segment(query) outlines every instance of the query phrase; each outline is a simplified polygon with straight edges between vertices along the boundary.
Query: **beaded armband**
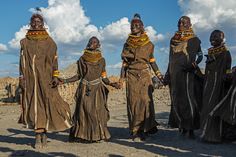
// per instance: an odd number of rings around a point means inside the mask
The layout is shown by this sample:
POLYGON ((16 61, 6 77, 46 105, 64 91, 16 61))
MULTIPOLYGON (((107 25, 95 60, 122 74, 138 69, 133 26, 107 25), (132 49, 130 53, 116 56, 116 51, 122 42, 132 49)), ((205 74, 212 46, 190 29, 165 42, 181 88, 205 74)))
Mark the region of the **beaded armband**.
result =
POLYGON ((149 62, 151 63, 155 62, 155 58, 150 58, 149 62))
POLYGON ((59 72, 60 71, 57 70, 53 71, 53 75, 54 77, 58 77, 59 76, 59 72))
POLYGON ((103 77, 101 78, 106 78, 107 75, 105 70, 104 72, 102 72, 101 76, 103 77))
POLYGON ((160 77, 162 75, 160 71, 158 69, 155 73, 157 77, 160 77))

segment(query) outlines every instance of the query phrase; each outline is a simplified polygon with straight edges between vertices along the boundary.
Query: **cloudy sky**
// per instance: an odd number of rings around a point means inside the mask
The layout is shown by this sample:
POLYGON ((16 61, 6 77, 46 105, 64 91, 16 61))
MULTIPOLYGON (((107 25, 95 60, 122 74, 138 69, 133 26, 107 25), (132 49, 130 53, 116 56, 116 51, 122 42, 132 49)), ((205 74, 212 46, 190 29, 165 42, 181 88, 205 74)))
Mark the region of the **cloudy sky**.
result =
MULTIPOLYGON (((130 31, 130 21, 134 13, 139 13, 144 23, 147 34, 148 33, 151 40, 155 45, 155 56, 158 64, 162 72, 166 71, 168 61, 169 41, 171 37, 177 29, 177 21, 183 15, 187 15, 191 17, 194 30, 201 40, 204 53, 207 53, 206 49, 210 46, 208 41, 210 33, 215 29, 219 29, 225 31, 226 41, 232 55, 234 66, 236 58, 236 1, 234 0, 227 0, 227 3, 220 0, 141 0, 137 1, 117 0, 100 0, 98 1, 90 0, 6 0, 0 2, 0 16, 1 20, 0 39, 0 77, 5 76, 18 76, 19 42, 24 37, 28 27, 29 20, 33 12, 35 7, 40 7, 46 22, 46 26, 48 31, 57 44, 59 56, 59 66, 61 70, 80 58, 81 52, 85 47, 88 40, 91 36, 97 36, 101 41, 103 53, 107 63, 107 68, 109 75, 118 74, 121 62, 120 55, 124 43, 130 31)), ((204 66, 204 61, 201 65, 204 66)))

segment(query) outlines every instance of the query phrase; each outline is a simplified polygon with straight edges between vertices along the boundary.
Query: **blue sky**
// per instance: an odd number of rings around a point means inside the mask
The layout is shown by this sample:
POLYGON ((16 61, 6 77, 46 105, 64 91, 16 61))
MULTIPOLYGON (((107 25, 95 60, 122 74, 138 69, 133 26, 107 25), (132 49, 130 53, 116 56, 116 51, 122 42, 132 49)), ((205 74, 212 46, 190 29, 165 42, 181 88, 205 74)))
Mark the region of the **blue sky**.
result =
POLYGON ((236 23, 236 13, 234 9, 236 6, 236 2, 231 0, 226 4, 219 0, 147 0, 132 1, 122 0, 100 0, 95 2, 94 0, 6 0, 0 2, 0 15, 1 19, 0 42, 0 77, 5 76, 18 76, 19 44, 19 40, 23 38, 32 13, 32 8, 38 7, 42 8, 42 13, 46 21, 48 30, 58 45, 59 61, 61 69, 76 61, 80 56, 89 38, 94 35, 98 36, 101 40, 102 48, 107 64, 107 70, 110 75, 119 73, 120 59, 120 54, 122 50, 122 46, 126 39, 129 32, 129 23, 134 13, 139 13, 144 23, 146 30, 150 35, 151 39, 155 45, 155 55, 157 62, 162 72, 165 72, 167 66, 169 41, 171 37, 177 29, 177 22, 180 16, 185 15, 189 15, 192 19, 194 30, 202 41, 202 45, 204 52, 210 46, 208 40, 210 33, 215 29, 221 29, 225 32, 228 45, 234 60, 236 45, 236 29, 234 28, 236 23))

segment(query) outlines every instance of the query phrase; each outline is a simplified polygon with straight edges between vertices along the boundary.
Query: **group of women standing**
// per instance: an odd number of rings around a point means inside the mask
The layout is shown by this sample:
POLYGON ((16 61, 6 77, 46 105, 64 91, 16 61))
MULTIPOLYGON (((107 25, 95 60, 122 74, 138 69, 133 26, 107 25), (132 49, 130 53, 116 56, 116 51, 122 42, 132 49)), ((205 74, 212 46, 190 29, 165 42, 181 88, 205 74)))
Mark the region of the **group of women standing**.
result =
POLYGON ((234 97, 236 90, 234 90, 235 72, 231 70, 231 55, 225 44, 224 32, 215 29, 210 36, 210 42, 212 46, 208 51, 205 69, 203 73, 198 66, 203 57, 200 45, 201 41, 199 39, 194 33, 191 27, 190 17, 184 16, 179 19, 178 26, 178 30, 175 34, 170 43, 170 47, 169 66, 163 82, 169 85, 171 98, 171 110, 169 118, 169 126, 178 128, 183 136, 187 135, 191 138, 195 138, 194 130, 201 129, 201 141, 218 143, 224 140, 236 140, 235 110, 236 106, 234 97))
POLYGON ((99 39, 95 37, 90 38, 83 54, 77 62, 77 72, 73 77, 65 79, 59 77, 59 73, 57 65, 57 50, 56 45, 47 33, 44 27, 43 17, 39 14, 34 14, 31 19, 30 28, 27 33, 25 38, 21 40, 20 71, 20 75, 19 84, 23 91, 22 110, 21 120, 27 127, 35 130, 35 148, 47 147, 47 131, 61 131, 70 128, 69 142, 84 141, 94 142, 102 140, 108 140, 111 136, 108 130, 107 123, 109 119, 109 112, 107 102, 108 90, 105 85, 109 85, 118 89, 123 87, 124 82, 126 82, 127 109, 130 133, 133 140, 143 140, 151 134, 155 134, 158 130, 155 118, 155 114, 153 98, 152 94, 154 90, 153 81, 151 70, 155 73, 155 78, 159 79, 163 85, 169 85, 171 98, 171 109, 169 121, 169 126, 179 128, 180 132, 184 135, 188 134, 190 138, 194 138, 194 130, 198 129, 202 125, 202 138, 207 141, 217 142, 221 141, 222 136, 223 120, 232 128, 235 123, 235 114, 236 110, 235 97, 236 90, 235 83, 235 79, 231 70, 231 59, 230 54, 225 45, 223 40, 224 36, 223 32, 217 30, 212 33, 210 40, 213 47, 209 49, 206 65, 206 71, 203 75, 198 66, 203 57, 200 45, 200 40, 194 33, 191 27, 190 17, 185 16, 181 17, 178 23, 178 30, 170 41, 170 48, 169 65, 165 76, 162 75, 155 61, 154 54, 154 46, 150 40, 144 29, 144 25, 139 14, 135 14, 131 22, 131 33, 128 37, 121 53, 122 65, 119 82, 112 82, 107 78, 106 69, 106 64, 101 52, 99 39), (76 81, 81 81, 76 92, 76 108, 72 118, 68 104, 61 99, 58 92, 57 85, 76 81))

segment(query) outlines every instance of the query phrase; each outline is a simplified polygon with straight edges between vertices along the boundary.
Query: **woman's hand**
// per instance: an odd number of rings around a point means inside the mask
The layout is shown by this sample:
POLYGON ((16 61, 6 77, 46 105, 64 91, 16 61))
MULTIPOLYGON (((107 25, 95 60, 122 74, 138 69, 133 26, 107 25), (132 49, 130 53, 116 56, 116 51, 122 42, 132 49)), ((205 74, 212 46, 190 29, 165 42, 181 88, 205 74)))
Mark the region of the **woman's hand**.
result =
POLYGON ((58 76, 59 85, 64 84, 66 83, 66 79, 60 78, 58 76))
POLYGON ((49 84, 53 87, 51 88, 56 88, 59 84, 60 81, 59 81, 58 77, 55 77, 55 75, 52 79, 51 83, 49 84))
POLYGON ((124 79, 122 78, 120 78, 118 82, 119 88, 120 89, 122 89, 124 84, 124 79))
POLYGON ((114 82, 110 83, 110 85, 111 86, 117 89, 120 89, 120 85, 119 82, 114 82))

